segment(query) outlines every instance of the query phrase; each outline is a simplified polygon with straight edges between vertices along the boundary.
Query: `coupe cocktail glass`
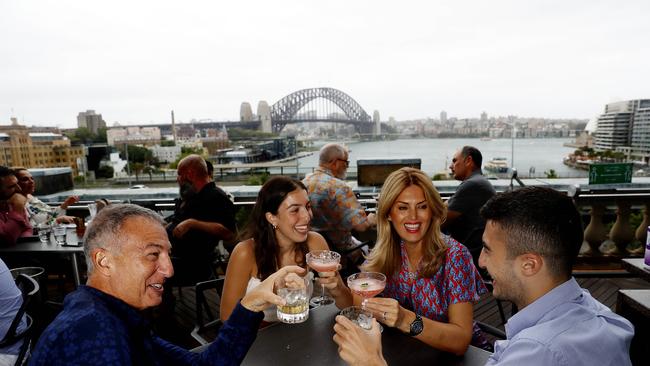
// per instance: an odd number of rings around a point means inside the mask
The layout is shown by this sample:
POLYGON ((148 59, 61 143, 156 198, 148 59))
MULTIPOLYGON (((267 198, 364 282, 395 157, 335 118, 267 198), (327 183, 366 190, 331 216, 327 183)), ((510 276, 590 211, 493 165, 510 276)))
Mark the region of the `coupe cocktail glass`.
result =
POLYGON ((384 290, 386 283, 386 277, 384 274, 376 272, 361 272, 352 275, 347 278, 347 283, 352 292, 362 297, 363 298, 362 307, 365 311, 365 305, 368 299, 373 297, 380 293, 384 290))
MULTIPOLYGON (((340 254, 329 250, 318 250, 309 252, 306 256, 307 264, 313 269, 318 272, 337 272, 341 257, 340 254)), ((325 293, 325 288, 324 284, 321 284, 322 291, 320 296, 311 299, 310 304, 314 306, 328 305, 334 302, 333 298, 325 293)))

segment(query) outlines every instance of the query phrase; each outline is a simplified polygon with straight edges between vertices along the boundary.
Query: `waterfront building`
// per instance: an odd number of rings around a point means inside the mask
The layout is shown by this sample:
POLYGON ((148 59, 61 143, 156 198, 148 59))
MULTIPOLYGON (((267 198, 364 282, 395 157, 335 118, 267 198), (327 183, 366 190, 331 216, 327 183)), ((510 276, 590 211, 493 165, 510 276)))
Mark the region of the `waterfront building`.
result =
POLYGON ((109 146, 124 145, 122 144, 136 145, 153 146, 160 143, 161 139, 161 132, 159 127, 146 127, 130 126, 128 127, 115 127, 107 130, 107 142, 109 146))
POLYGON ((103 119, 101 114, 97 114, 94 110, 88 110, 85 112, 79 112, 77 117, 78 127, 81 128, 86 128, 94 134, 97 134, 99 129, 106 128, 106 124, 103 119))
POLYGON ((11 118, 12 124, 8 126, 0 126, 0 165, 10 166, 10 167, 41 168, 70 167, 76 176, 85 167, 85 152, 84 146, 72 146, 68 138, 59 133, 51 132, 35 132, 30 128, 18 124, 17 118, 11 118))
POLYGON ((620 151, 626 153, 628 159, 641 160, 647 163, 650 159, 650 99, 639 99, 637 100, 630 100, 606 104, 604 112, 598 117, 596 130, 594 134, 594 148, 599 151, 608 150, 620 151))
POLYGON ((633 126, 631 138, 631 143, 632 155, 641 160, 648 163, 650 159, 650 100, 641 100, 635 112, 633 122, 633 126))
POLYGON ((217 152, 230 147, 230 143, 227 130, 224 125, 224 127, 220 129, 207 129, 203 131, 205 133, 205 137, 201 137, 200 141, 204 149, 206 149, 209 155, 213 155, 217 154, 217 152))
POLYGON ((169 163, 173 162, 177 160, 181 153, 181 146, 164 146, 156 145, 150 148, 152 154, 159 162, 164 163, 169 163))

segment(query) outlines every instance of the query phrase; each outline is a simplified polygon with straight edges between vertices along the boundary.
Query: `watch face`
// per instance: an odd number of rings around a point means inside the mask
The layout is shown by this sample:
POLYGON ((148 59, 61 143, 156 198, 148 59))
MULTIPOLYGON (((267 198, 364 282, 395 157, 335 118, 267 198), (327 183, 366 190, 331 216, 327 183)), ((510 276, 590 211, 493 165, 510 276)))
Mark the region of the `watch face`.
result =
POLYGON ((423 324, 422 320, 420 316, 416 316, 416 319, 411 323, 410 330, 410 335, 415 336, 421 333, 423 329, 423 324))

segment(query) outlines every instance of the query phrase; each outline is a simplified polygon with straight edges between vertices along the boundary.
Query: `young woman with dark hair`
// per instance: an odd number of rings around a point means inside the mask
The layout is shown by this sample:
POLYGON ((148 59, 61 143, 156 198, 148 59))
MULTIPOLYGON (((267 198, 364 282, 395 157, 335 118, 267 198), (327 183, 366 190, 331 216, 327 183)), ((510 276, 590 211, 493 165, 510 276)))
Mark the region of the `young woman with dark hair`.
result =
MULTIPOLYGON (((287 177, 279 176, 268 180, 261 189, 245 230, 241 237, 246 239, 237 244, 231 255, 228 265, 221 303, 220 314, 222 321, 229 317, 238 300, 277 270, 288 265, 296 265, 306 268, 306 254, 311 251, 328 249, 327 243, 321 235, 310 230, 310 223, 312 216, 310 201, 305 187, 300 181, 287 177)), ((319 282, 323 283, 340 307, 349 304, 350 294, 337 271, 319 273, 319 282)), ((275 308, 265 310, 265 321, 276 321, 275 308)))

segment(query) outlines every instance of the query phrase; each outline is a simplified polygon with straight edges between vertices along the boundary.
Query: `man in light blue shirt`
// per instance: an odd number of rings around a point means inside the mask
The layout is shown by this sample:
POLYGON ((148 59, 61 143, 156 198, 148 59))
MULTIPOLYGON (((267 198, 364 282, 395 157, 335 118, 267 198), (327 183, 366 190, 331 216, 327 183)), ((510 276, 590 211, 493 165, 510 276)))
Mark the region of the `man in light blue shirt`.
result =
MULTIPOLYGON (((571 277, 572 266, 583 239, 583 234, 580 216, 569 197, 552 189, 537 187, 527 187, 515 191, 499 194, 490 199, 481 210, 481 215, 487 220, 483 238, 484 246, 478 263, 493 277, 493 295, 497 298, 511 301, 521 309, 506 325, 507 340, 495 342, 495 351, 486 365, 630 365, 629 348, 634 332, 632 324, 597 301, 571 277)), ((344 360, 352 364, 383 364, 379 331, 359 332, 347 319, 338 316, 334 339, 339 345, 339 353, 344 360)))
POLYGON ((580 216, 570 198, 552 189, 537 187, 529 187, 498 195, 486 203, 481 212, 487 223, 483 237, 484 245, 479 264, 489 272, 493 279, 494 296, 515 303, 521 311, 508 320, 506 327, 507 340, 495 342, 495 351, 488 361, 488 365, 616 365, 630 365, 629 348, 635 330, 630 322, 616 314, 593 298, 587 291, 583 290, 571 276, 572 266, 583 240, 583 233, 580 216))

